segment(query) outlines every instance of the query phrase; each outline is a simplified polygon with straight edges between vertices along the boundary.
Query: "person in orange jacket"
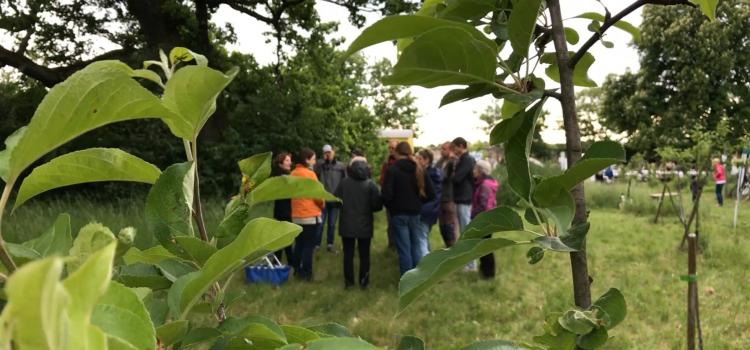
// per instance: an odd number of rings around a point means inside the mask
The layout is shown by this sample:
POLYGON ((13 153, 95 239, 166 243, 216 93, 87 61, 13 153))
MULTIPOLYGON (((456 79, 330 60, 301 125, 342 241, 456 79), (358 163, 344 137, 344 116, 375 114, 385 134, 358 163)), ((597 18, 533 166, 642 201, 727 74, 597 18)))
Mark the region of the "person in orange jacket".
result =
MULTIPOLYGON (((317 236, 320 225, 322 225, 322 210, 325 205, 324 200, 320 200, 302 198, 291 200, 292 216, 292 222, 299 225, 303 228, 302 232, 296 237, 295 242, 294 251, 295 275, 305 280, 309 281, 313 281, 313 270, 312 266, 314 249, 317 242, 317 236)), ((316 162, 315 152, 308 148, 303 148, 296 159, 296 165, 290 175, 294 177, 302 177, 311 178, 317 181, 318 179, 315 173, 312 169, 316 162)))

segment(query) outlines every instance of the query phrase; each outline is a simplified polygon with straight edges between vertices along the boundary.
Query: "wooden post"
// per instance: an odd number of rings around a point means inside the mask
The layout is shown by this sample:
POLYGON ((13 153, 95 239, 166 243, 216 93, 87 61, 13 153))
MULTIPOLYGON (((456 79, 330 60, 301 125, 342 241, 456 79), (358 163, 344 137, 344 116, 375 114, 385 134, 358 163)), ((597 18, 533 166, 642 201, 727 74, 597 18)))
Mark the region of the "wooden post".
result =
POLYGON ((658 224, 658 220, 664 199, 665 194, 667 187, 667 183, 665 182, 661 195, 660 201, 659 204, 654 221, 654 224, 658 224))
POLYGON ((696 345, 695 341, 696 336, 697 306, 697 293, 696 270, 696 243, 697 239, 696 235, 692 233, 688 235, 688 274, 686 279, 688 282, 688 308, 687 331, 687 350, 696 350, 696 345))

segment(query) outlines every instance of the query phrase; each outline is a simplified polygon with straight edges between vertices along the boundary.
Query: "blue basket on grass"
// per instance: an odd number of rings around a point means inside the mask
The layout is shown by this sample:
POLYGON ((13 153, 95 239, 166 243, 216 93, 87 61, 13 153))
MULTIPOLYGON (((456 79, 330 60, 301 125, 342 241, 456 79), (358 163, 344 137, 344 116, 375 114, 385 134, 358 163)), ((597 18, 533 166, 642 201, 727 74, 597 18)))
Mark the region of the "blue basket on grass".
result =
POLYGON ((263 284, 280 285, 286 282, 289 277, 291 267, 281 264, 274 254, 270 254, 264 258, 264 262, 259 263, 254 265, 245 267, 246 279, 248 284, 263 284), (275 266, 268 257, 271 257, 275 260, 276 264, 275 266))

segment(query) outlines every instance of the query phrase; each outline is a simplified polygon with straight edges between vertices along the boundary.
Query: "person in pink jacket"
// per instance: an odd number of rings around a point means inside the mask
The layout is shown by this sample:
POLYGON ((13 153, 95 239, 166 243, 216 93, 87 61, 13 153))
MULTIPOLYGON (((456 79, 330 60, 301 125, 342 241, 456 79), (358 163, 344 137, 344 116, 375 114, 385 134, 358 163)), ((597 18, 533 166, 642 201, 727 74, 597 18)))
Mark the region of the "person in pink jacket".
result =
POLYGON ((725 172, 724 171, 724 167, 720 164, 720 160, 718 158, 714 158, 712 162, 714 166, 714 173, 713 173, 715 184, 715 189, 718 205, 719 207, 723 206, 723 198, 722 191, 723 187, 726 182, 725 172))
MULTIPOLYGON (((472 201, 470 217, 472 220, 482 212, 493 209, 496 204, 496 193, 498 189, 498 182, 489 175, 492 169, 488 161, 481 160, 477 160, 473 170, 473 174, 475 181, 474 192, 472 201)), ((480 258, 480 264, 479 268, 482 278, 487 279, 494 279, 496 272, 494 254, 491 253, 480 258)), ((483 238, 491 238, 491 235, 489 235, 483 238)))

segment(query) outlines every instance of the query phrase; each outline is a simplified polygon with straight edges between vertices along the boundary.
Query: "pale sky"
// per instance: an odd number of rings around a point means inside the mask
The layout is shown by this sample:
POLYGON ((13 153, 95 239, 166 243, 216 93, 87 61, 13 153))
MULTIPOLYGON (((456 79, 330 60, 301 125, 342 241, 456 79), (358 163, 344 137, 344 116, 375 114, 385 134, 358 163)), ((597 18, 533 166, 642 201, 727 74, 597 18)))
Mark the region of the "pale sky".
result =
MULTIPOLYGON (((416 105, 422 118, 418 119, 419 128, 422 133, 414 144, 421 146, 436 144, 461 136, 472 142, 478 140, 487 140, 488 136, 476 128, 482 125, 477 115, 488 105, 492 103, 492 97, 488 96, 465 102, 458 102, 438 109, 442 96, 455 87, 442 87, 431 89, 411 86, 410 91, 417 98, 416 105)), ((229 49, 253 54, 260 64, 275 63, 274 43, 266 44, 262 33, 270 29, 267 25, 237 12, 223 4, 212 20, 221 25, 229 21, 234 27, 239 41, 229 49)), ((638 70, 638 53, 627 45, 633 40, 629 34, 613 27, 605 34, 605 39, 614 43, 615 47, 609 50, 598 43, 589 50, 597 59, 589 71, 589 76, 600 85, 609 73, 622 74, 627 68, 638 70)), ((339 32, 335 35, 346 39, 345 49, 363 31, 348 23, 348 11, 342 7, 323 2, 317 2, 316 7, 323 21, 335 21, 340 22, 339 32)), ((549 99, 545 106, 551 113, 547 121, 547 131, 542 134, 546 143, 564 143, 564 132, 556 127, 561 117, 560 104, 554 99, 549 99)), ((602 5, 593 0, 562 0, 563 18, 570 18, 586 12, 605 13, 602 5)), ((395 64, 397 55, 395 46, 390 43, 383 43, 363 50, 369 61, 373 62, 384 57, 389 59, 395 64)), ((591 21, 583 19, 570 19, 565 21, 565 26, 576 29, 581 37, 578 45, 572 46, 571 50, 575 50, 590 37, 591 33, 586 28, 591 21)), ((629 1, 601 0, 613 14, 630 5, 629 1)), ((639 9, 624 19, 637 27, 641 21, 639 9)), ((376 14, 368 14, 368 24, 374 23, 381 17, 376 14)), ((539 65, 536 70, 536 76, 544 76, 544 66, 539 65)), ((547 79, 547 89, 560 85, 547 79)), ((553 51, 553 43, 547 45, 547 51, 553 51)), ((502 57, 506 57, 510 52, 504 52, 502 57)))

